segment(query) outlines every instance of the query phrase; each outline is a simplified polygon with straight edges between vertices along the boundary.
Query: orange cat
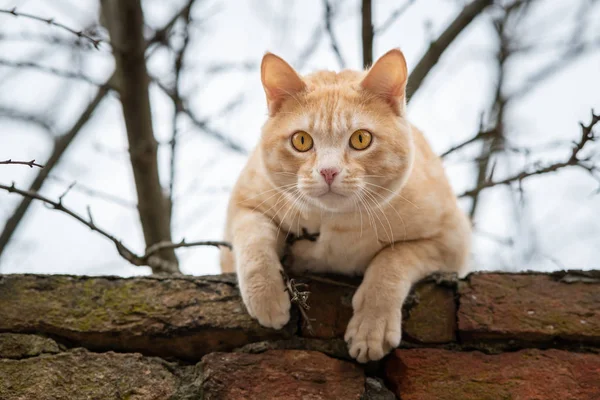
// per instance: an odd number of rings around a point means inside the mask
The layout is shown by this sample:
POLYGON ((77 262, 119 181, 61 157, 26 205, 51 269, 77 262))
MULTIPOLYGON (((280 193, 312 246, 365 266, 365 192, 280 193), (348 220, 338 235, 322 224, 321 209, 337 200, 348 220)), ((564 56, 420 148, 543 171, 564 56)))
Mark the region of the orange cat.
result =
POLYGON ((264 127, 259 145, 251 156, 236 185, 229 206, 225 238, 233 243, 233 251, 223 250, 222 267, 224 272, 237 271, 241 295, 249 313, 264 326, 280 329, 289 321, 290 301, 282 280, 280 259, 287 233, 301 234, 303 229, 320 234, 316 242, 298 241, 293 247, 295 273, 306 271, 365 275, 353 299, 354 313, 345 335, 350 355, 360 362, 379 359, 401 342, 401 307, 413 283, 436 271, 465 273, 470 241, 470 223, 458 207, 439 158, 433 153, 423 136, 406 118, 405 88, 407 83, 407 68, 402 52, 396 49, 385 54, 366 72, 345 70, 339 73, 324 71, 301 77, 282 59, 269 53, 263 57, 261 76, 268 103, 269 117, 264 127))

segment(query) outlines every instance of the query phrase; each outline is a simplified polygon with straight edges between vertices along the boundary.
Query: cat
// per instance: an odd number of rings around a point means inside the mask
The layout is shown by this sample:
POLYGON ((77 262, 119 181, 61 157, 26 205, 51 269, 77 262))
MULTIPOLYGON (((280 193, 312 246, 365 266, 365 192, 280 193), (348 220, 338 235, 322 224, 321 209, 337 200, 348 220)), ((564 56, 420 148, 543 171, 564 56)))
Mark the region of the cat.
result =
POLYGON ((299 236, 303 230, 319 234, 317 241, 298 241, 293 246, 293 273, 309 271, 365 276, 352 299, 353 313, 345 334, 349 354, 359 362, 377 360, 399 345, 401 339, 402 305, 413 283, 438 270, 466 274, 471 232, 470 222, 461 210, 446 177, 440 158, 435 155, 420 131, 406 120, 406 91, 408 73, 404 56, 399 49, 394 49, 381 56, 368 71, 317 72, 302 77, 283 59, 271 53, 264 54, 261 66, 261 78, 267 100, 268 118, 263 127, 260 143, 250 157, 233 190, 228 209, 225 238, 233 244, 233 251, 222 250, 221 263, 223 272, 237 272, 241 296, 249 314, 263 326, 281 329, 290 319, 290 301, 282 280, 280 259, 288 232, 299 236))

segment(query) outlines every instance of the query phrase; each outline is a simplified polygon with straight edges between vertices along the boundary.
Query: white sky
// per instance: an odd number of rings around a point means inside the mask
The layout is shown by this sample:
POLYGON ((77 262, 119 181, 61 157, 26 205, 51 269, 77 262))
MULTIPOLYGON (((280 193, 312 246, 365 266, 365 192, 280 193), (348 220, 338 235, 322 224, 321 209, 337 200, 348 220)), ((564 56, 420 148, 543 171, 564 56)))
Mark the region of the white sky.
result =
MULTIPOLYGON (((181 90, 196 115, 212 116, 233 100, 243 95, 243 105, 210 123, 249 150, 254 147, 267 114, 258 70, 211 75, 205 71, 212 64, 247 61, 256 64, 267 49, 295 64, 302 61, 304 73, 320 68, 339 70, 326 34, 310 60, 298 60, 316 25, 322 23, 322 1, 299 1, 253 0, 235 1, 198 0, 193 15, 196 20, 181 90)), ((563 265, 568 268, 597 268, 600 255, 600 197, 591 194, 598 185, 581 170, 567 171, 524 182, 527 205, 522 214, 514 215, 513 199, 505 187, 486 192, 475 223, 486 235, 475 236, 475 269, 550 270, 563 265), (517 233, 518 241, 507 247, 488 237, 511 237, 517 233), (532 257, 526 257, 533 245, 536 250, 532 257), (515 220, 526 222, 521 229, 515 220)), ((481 113, 488 110, 495 78, 494 60, 495 42, 489 12, 471 25, 445 54, 409 106, 409 118, 423 130, 438 153, 475 134, 481 113)), ((112 243, 67 216, 35 203, 0 262, 0 273, 16 272, 132 275, 149 273, 149 269, 131 266, 119 257, 112 243)), ((228 194, 246 157, 231 152, 183 119, 178 123, 181 132, 175 196, 174 240, 221 239, 228 194)), ((580 135, 579 122, 589 123, 591 107, 600 111, 600 51, 592 51, 570 64, 550 80, 532 90, 508 108, 510 144, 539 147, 557 140, 572 141, 580 135)), ((120 104, 113 94, 98 109, 52 174, 62 180, 48 180, 41 193, 57 198, 72 180, 136 203, 120 104)), ((14 69, 0 66, 0 106, 33 112, 55 123, 55 135, 65 131, 96 90, 89 84, 58 79, 39 72, 15 73, 14 69)), ((375 41, 376 57, 394 46, 404 50, 410 69, 424 52, 429 39, 440 33, 462 7, 459 0, 416 0, 403 17, 375 41)), ((89 203, 97 223, 141 253, 144 243, 135 210, 84 194, 75 187, 65 199, 65 204, 83 214, 89 203)), ((553 43, 569 38, 578 1, 540 0, 531 20, 523 29, 522 41, 553 43)), ((35 126, 0 118, 0 159, 36 159, 43 164, 51 149, 51 137, 35 126)), ((19 10, 56 19, 78 30, 97 20, 97 2, 90 0, 30 1, 0 0, 0 8, 19 6, 19 10)), ((13 40, 0 40, 0 60, 28 60, 62 69, 79 71, 78 61, 56 47, 13 40)), ((360 68, 360 0, 344 0, 334 28, 349 68, 360 68)), ((195 275, 218 273, 218 252, 212 248, 179 249, 182 272, 195 275)), ((530 73, 558 56, 556 51, 545 51, 529 57, 516 57, 508 64, 507 90, 517 89, 530 73)), ((477 146, 445 160, 449 176, 457 193, 472 187, 475 172, 466 159, 479 151, 477 146)), ((155 132, 160 143, 170 139, 173 107, 158 88, 150 89, 155 132)), ((112 62, 107 46, 99 51, 88 51, 81 59, 81 69, 99 83, 111 74, 112 62)), ((29 21, 0 14, 0 33, 34 32, 70 38, 57 29, 29 21)), ((179 8, 183 1, 145 1, 147 24, 159 28, 179 8)), ((26 188, 37 171, 17 166, 0 166, 0 182, 26 188)), ((171 54, 160 49, 150 58, 150 71, 168 85, 171 54)), ((402 1, 374 1, 375 26, 379 25, 402 1)), ((0 227, 21 198, 0 192, 0 227)), ((161 178, 167 187, 169 172, 169 146, 159 146, 161 178)), ((540 154, 543 161, 565 158, 568 148, 540 154)), ((591 24, 585 36, 599 42, 598 23, 591 24)), ((524 157, 510 157, 513 171, 525 163, 524 157)), ((587 15, 589 21, 600 21, 600 6, 587 15)), ((498 164, 498 177, 510 171, 505 164, 498 164)))

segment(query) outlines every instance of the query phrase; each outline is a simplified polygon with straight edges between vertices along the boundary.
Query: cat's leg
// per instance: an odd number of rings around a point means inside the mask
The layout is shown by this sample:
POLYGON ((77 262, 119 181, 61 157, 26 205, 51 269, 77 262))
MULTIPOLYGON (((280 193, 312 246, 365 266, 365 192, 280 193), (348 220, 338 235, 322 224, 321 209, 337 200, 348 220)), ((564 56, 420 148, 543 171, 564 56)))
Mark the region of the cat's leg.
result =
POLYGON ((233 250, 240 291, 244 303, 250 315, 257 320, 262 326, 280 329, 290 320, 290 300, 284 286, 278 252, 278 229, 267 217, 260 213, 248 210, 238 211, 231 227, 233 250))
POLYGON ((435 271, 444 270, 458 270, 461 265, 451 266, 447 265, 448 259, 444 253, 443 246, 436 240, 418 240, 409 242, 397 243, 381 251, 372 261, 366 271, 363 281, 357 290, 353 298, 353 306, 354 314, 347 327, 345 339, 349 347, 349 354, 358 361, 363 362, 380 359, 392 349, 399 345, 401 338, 402 306, 413 284, 435 271))

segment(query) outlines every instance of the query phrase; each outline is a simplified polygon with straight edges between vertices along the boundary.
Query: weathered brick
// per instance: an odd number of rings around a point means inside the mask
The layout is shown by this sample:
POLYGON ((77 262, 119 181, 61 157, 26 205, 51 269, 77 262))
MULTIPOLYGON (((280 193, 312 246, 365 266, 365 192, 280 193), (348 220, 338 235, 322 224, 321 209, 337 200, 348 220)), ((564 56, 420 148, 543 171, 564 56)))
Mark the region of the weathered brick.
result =
POLYGON ((36 335, 24 334, 0 333, 0 358, 12 358, 17 359, 36 356, 46 353, 51 354, 59 352, 59 346, 54 340, 36 335))
POLYGON ((439 349, 412 349, 408 350, 396 350, 386 363, 385 372, 388 383, 403 400, 497 400, 501 399, 522 400, 600 400, 600 355, 596 354, 573 353, 559 350, 539 350, 531 349, 493 355, 487 355, 480 352, 455 352, 439 349))
POLYGON ((436 285, 434 282, 423 282, 416 285, 410 300, 415 304, 406 304, 403 311, 403 339, 414 342, 432 344, 453 342, 456 338, 456 306, 454 290, 447 286, 436 285))
POLYGON ((193 367, 179 367, 157 359, 145 358, 138 354, 92 353, 79 349, 68 352, 18 360, 0 359, 0 399, 70 400, 105 399, 156 400, 198 398, 200 390, 193 367))
POLYGON ((311 325, 313 330, 313 334, 309 333, 305 326, 301 328, 303 336, 325 339, 336 338, 340 338, 344 336, 345 330, 353 312, 352 307, 352 297, 357 286, 350 283, 337 282, 332 280, 331 283, 323 281, 312 280, 308 282, 308 289, 310 293, 308 302, 311 308, 307 312, 308 316, 311 320, 311 325))
POLYGON ((186 278, 138 278, 132 279, 59 276, 8 275, 0 277, 0 332, 27 333, 34 332, 63 338, 74 344, 95 350, 137 351, 144 354, 178 358, 196 361, 209 352, 228 350, 261 340, 282 339, 291 337, 298 323, 293 320, 283 330, 279 331, 262 327, 248 315, 240 299, 233 276, 186 278))
POLYGON ((580 280, 572 279, 567 282, 558 275, 534 274, 507 274, 482 273, 472 275, 459 286, 460 304, 458 314, 458 324, 460 337, 465 342, 488 340, 501 340, 506 343, 510 339, 520 342, 551 342, 557 339, 593 345, 600 345, 600 281, 585 279, 580 280))
POLYGON ((200 364, 203 372, 203 398, 208 400, 225 399, 231 400, 242 399, 283 399, 287 400, 302 399, 333 399, 358 400, 364 392, 365 379, 362 369, 355 364, 331 358, 317 352, 292 350, 274 350, 259 354, 227 353, 214 353, 206 355, 200 364))
MULTIPOLYGON (((415 286, 403 309, 403 328, 404 340, 420 343, 447 343, 455 340, 456 322, 456 306, 454 290, 446 285, 439 285, 431 281, 424 281, 415 286)), ((303 336, 325 339, 336 338, 343 338, 348 322, 352 316, 352 297, 360 281, 344 279, 336 276, 335 280, 307 280, 309 286, 307 290, 311 292, 308 303, 312 307, 307 311, 313 330, 313 335, 309 334, 306 328, 302 328, 303 336)))

